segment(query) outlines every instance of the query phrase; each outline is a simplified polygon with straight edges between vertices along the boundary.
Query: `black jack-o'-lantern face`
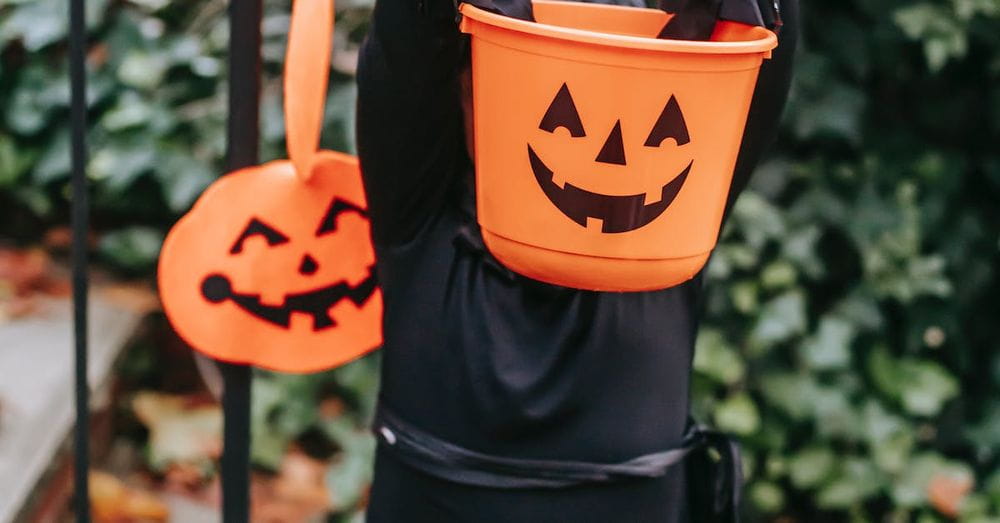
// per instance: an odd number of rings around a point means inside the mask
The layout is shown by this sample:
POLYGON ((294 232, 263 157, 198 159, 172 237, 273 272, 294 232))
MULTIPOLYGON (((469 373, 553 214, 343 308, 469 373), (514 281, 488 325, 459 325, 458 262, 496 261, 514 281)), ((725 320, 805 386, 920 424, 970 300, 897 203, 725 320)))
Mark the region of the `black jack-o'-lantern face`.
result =
MULTIPOLYGON (((201 286, 202 296, 211 303, 219 304, 228 300, 256 318, 285 329, 290 328, 292 312, 298 312, 311 316, 313 330, 318 331, 336 326, 336 320, 330 316, 330 310, 342 300, 349 300, 360 308, 371 297, 377 286, 372 266, 368 266, 368 277, 355 286, 345 281, 336 282, 306 291, 285 294, 282 305, 270 305, 262 303, 260 294, 238 292, 234 290, 229 278, 223 274, 214 273, 205 277, 201 286)), ((291 239, 282 232, 257 217, 252 217, 229 249, 229 256, 239 256, 243 251, 245 242, 258 236, 269 248, 276 248, 288 243, 291 239)), ((354 212, 367 220, 366 210, 339 198, 334 198, 316 230, 315 237, 319 238, 337 232, 337 219, 342 213, 354 212)), ((309 252, 302 254, 297 270, 298 274, 304 277, 311 277, 320 270, 319 263, 309 252)))
MULTIPOLYGON (((651 192, 620 195, 604 194, 579 187, 566 180, 576 179, 581 173, 559 173, 548 166, 530 142, 527 149, 531 169, 538 184, 550 202, 563 214, 582 227, 588 227, 588 220, 599 220, 602 233, 621 233, 636 230, 651 223, 669 207, 682 188, 693 165, 693 159, 679 173, 661 178, 665 182, 657 185, 651 192)), ((587 132, 568 86, 565 82, 555 96, 541 120, 538 129, 553 135, 559 128, 567 131, 569 140, 587 137, 587 132)), ((659 148, 668 139, 672 138, 677 146, 684 146, 691 141, 681 108, 675 96, 671 95, 642 144, 644 148, 659 148)), ((628 167, 631 148, 627 146, 623 138, 623 124, 619 118, 614 124, 593 160, 597 164, 628 167)), ((617 175, 627 175, 625 171, 617 175)))

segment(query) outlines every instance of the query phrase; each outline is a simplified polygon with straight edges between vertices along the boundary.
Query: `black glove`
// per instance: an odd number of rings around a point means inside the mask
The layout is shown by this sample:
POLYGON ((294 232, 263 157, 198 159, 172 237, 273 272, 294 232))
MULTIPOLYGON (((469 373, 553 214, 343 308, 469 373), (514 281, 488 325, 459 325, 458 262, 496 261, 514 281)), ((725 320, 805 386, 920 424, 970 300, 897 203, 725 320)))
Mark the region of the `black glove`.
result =
POLYGON ((461 0, 464 2, 488 11, 523 20, 534 21, 531 0, 461 0))
POLYGON ((716 20, 720 19, 738 22, 750 25, 763 26, 776 31, 780 29, 781 22, 777 4, 774 0, 660 0, 660 8, 675 15, 660 33, 659 38, 666 38, 690 40, 708 40, 713 32, 716 20))

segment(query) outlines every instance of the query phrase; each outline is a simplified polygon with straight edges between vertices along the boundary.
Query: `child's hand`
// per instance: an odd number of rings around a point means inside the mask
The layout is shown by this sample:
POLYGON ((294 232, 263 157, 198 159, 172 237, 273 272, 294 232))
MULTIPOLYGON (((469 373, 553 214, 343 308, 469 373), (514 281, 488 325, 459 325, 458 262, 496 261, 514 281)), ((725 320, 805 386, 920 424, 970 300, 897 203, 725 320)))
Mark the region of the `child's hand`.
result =
POLYGON ((461 0, 464 2, 489 11, 519 19, 533 21, 532 7, 531 0, 461 0))

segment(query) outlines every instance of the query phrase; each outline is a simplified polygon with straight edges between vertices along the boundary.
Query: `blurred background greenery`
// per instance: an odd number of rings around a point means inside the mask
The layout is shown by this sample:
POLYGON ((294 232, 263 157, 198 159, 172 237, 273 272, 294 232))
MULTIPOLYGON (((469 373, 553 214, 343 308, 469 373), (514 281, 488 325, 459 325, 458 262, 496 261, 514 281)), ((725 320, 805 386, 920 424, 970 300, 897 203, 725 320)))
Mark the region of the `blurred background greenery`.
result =
MULTIPOLYGON (((708 293, 695 362, 694 409, 698 418, 739 436, 744 441, 748 516, 753 520, 814 521, 1000 521, 1000 276, 1000 0, 849 0, 804 3, 803 36, 793 93, 777 146, 737 205, 708 271, 708 293)), ((90 37, 89 64, 90 177, 99 262, 126 276, 151 278, 163 233, 221 171, 225 135, 227 4, 220 0, 88 0, 90 37)), ((29 245, 68 220, 69 153, 65 2, 61 0, 0 0, 0 239, 29 245)), ((254 388, 254 460, 261 469, 275 469, 291 442, 324 440, 337 458, 325 476, 335 511, 355 515, 363 502, 373 444, 363 429, 375 397, 377 356, 329 373, 306 377, 260 374, 254 388)), ((353 62, 370 14, 371 0, 340 0, 336 48, 323 142, 327 148, 353 151, 353 62)), ((262 160, 283 156, 280 74, 288 19, 288 1, 267 1, 263 28, 265 77, 262 102, 262 160)))

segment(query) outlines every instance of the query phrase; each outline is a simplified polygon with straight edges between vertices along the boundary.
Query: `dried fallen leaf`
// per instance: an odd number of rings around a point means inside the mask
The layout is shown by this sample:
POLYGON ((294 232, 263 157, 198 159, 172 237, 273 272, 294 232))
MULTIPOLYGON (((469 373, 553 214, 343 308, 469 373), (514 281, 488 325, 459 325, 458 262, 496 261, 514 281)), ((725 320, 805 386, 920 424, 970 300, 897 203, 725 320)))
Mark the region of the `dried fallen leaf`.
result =
POLYGON ((943 515, 954 519, 959 515, 962 503, 973 487, 973 478, 966 473, 938 473, 933 476, 927 486, 927 495, 932 506, 943 515))
POLYGON ((328 463, 314 459, 301 452, 293 450, 286 455, 274 484, 275 491, 278 496, 288 500, 309 504, 322 508, 327 508, 329 501, 329 497, 324 480, 328 463))
POLYGON ((323 420, 332 420, 341 416, 346 410, 346 406, 343 400, 337 397, 330 397, 321 401, 318 408, 320 418, 323 420))
POLYGON ((46 230, 43 236, 42 242, 46 247, 56 249, 68 249, 71 247, 72 237, 72 231, 70 227, 66 226, 57 226, 46 230))
POLYGON ((165 504, 152 494, 142 490, 129 487, 113 476, 107 473, 98 471, 91 471, 89 475, 91 508, 94 520, 98 523, 118 523, 144 521, 151 521, 158 522, 167 521, 169 512, 165 504))
POLYGON ((166 471, 171 465, 182 464, 190 464, 207 471, 221 452, 222 414, 219 406, 215 404, 193 403, 189 398, 149 392, 139 392, 133 400, 132 404, 134 412, 139 419, 150 431, 149 442, 149 454, 150 464, 155 470, 166 471))
POLYGON ((44 250, 36 248, 26 249, 16 249, 0 248, 0 279, 9 283, 13 288, 15 294, 19 295, 31 289, 43 281, 50 267, 50 257, 44 250))
POLYGON ((252 511, 253 515, 252 520, 256 523, 275 523, 293 521, 308 521, 318 519, 331 508, 330 496, 324 480, 329 464, 324 461, 313 459, 300 451, 292 449, 285 457, 276 476, 269 478, 256 477, 252 511))
POLYGON ((5 299, 0 298, 0 323, 14 320, 25 317, 39 310, 38 302, 33 296, 13 296, 5 299))
POLYGON ((159 310, 160 302, 156 293, 150 286, 142 282, 134 282, 132 283, 125 283, 105 285, 97 289, 97 293, 108 302, 139 313, 144 314, 159 310))
POLYGON ((54 295, 68 295, 68 283, 65 278, 54 276, 54 266, 47 252, 39 248, 20 249, 0 248, 0 323, 13 320, 27 316, 41 310, 35 296, 39 293, 54 295))

